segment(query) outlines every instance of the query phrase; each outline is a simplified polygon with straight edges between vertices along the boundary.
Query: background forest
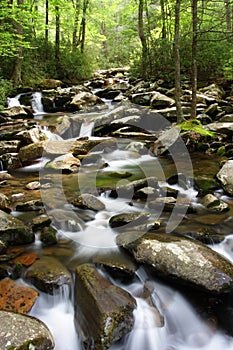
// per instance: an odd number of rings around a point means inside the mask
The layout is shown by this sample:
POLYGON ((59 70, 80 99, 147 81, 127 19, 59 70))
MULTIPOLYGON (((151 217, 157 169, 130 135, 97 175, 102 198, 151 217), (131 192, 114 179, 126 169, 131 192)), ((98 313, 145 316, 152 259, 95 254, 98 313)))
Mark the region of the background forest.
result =
POLYGON ((2 100, 12 87, 29 85, 34 87, 44 78, 51 78, 60 79, 68 83, 74 83, 89 77, 94 70, 126 65, 130 66, 132 76, 152 79, 175 80, 175 59, 179 59, 180 80, 189 80, 196 65, 198 81, 210 81, 218 78, 233 79, 233 3, 229 0, 190 0, 114 0, 1 0, 0 7, 0 57, 1 61, 0 70, 0 99, 2 100), (178 49, 178 58, 175 53, 174 47, 178 49))

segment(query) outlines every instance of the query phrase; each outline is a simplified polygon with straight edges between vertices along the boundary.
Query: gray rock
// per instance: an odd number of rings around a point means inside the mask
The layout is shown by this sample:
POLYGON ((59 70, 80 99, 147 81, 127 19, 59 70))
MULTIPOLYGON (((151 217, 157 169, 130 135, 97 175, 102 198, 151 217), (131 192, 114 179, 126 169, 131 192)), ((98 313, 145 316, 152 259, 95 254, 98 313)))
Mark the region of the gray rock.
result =
POLYGON ((70 103, 67 104, 67 108, 72 111, 84 110, 88 108, 89 107, 94 106, 94 105, 103 103, 103 101, 97 96, 89 92, 81 91, 83 92, 80 92, 74 96, 70 103))
POLYGON ((133 241, 134 233, 132 235, 128 234, 120 234, 117 239, 117 243, 122 245, 132 253, 137 262, 151 265, 157 274, 180 283, 186 283, 214 293, 229 291, 233 289, 233 271, 232 264, 210 248, 196 241, 183 237, 178 237, 166 234, 152 234, 148 233, 141 237, 133 241))
POLYGON ((200 203, 208 209, 208 210, 216 212, 220 212, 228 210, 229 208, 228 204, 221 200, 215 196, 211 194, 208 194, 201 198, 200 203))
POLYGON ((119 340, 131 330, 133 326, 133 311, 136 305, 134 298, 126 291, 115 285, 105 278, 90 264, 79 265, 76 270, 75 291, 75 324, 77 332, 85 349, 105 350, 109 349, 112 344, 119 340))
POLYGON ((21 168, 22 166, 22 164, 19 158, 19 157, 18 153, 5 153, 0 156, 0 161, 2 162, 3 168, 3 169, 7 170, 21 168))
POLYGON ((232 196, 233 194, 233 160, 228 160, 223 166, 217 174, 217 177, 224 189, 228 194, 232 196))
POLYGON ((25 244, 34 242, 35 238, 35 237, 31 230, 20 220, 5 212, 0 210, 0 239, 5 242, 9 243, 11 245, 25 244))
POLYGON ((215 123, 211 123, 204 126, 205 129, 211 131, 216 132, 221 134, 225 134, 231 136, 233 136, 233 122, 213 122, 215 123))
POLYGON ((152 108, 165 108, 170 107, 174 105, 175 105, 175 100, 165 95, 158 92, 155 92, 151 99, 150 104, 152 108))
POLYGON ((18 140, 15 140, 11 141, 0 141, 0 155, 2 155, 6 153, 14 153, 18 152, 20 145, 21 142, 18 140))
POLYGON ((15 209, 17 211, 37 211, 41 210, 44 206, 42 201, 40 200, 29 200, 31 201, 20 202, 16 204, 15 209))
POLYGON ((151 148, 151 151, 157 156, 162 154, 167 151, 176 143, 179 138, 180 134, 180 127, 178 126, 174 126, 169 129, 164 131, 163 131, 156 141, 154 143, 151 148))
POLYGON ((2 110, 0 114, 5 117, 16 118, 33 118, 33 114, 26 108, 21 106, 15 106, 2 110))
POLYGON ((6 350, 14 349, 15 350, 29 349, 40 350, 50 350, 54 349, 55 344, 52 335, 49 330, 44 323, 37 319, 33 317, 6 311, 0 311, 0 322, 1 326, 0 333, 0 348, 6 350))
POLYGON ((21 131, 16 135, 17 139, 21 140, 24 144, 29 144, 47 140, 48 138, 45 132, 37 127, 33 127, 28 130, 25 130, 21 131))
POLYGON ((60 171, 60 170, 64 172, 68 172, 70 173, 77 172, 79 167, 81 163, 80 160, 75 157, 70 153, 69 153, 56 157, 56 158, 50 162, 46 163, 45 168, 47 168, 60 171))
POLYGON ((72 201, 72 204, 77 207, 85 209, 88 209, 96 211, 104 210, 105 208, 105 206, 103 202, 95 196, 91 194, 87 193, 84 193, 77 198, 72 201))
POLYGON ((136 104, 142 105, 149 106, 150 104, 151 99, 154 94, 154 92, 143 92, 141 93, 137 93, 132 95, 132 102, 136 104))
POLYGON ((110 218, 109 223, 112 228, 125 228, 139 225, 147 221, 150 216, 150 214, 148 213, 143 213, 139 212, 141 213, 124 213, 115 215, 110 218))
POLYGON ((38 260, 33 263, 33 265, 29 267, 26 273, 25 278, 29 281, 40 290, 46 293, 53 295, 55 291, 64 285, 69 285, 71 281, 71 276, 69 271, 56 259, 52 257, 47 257, 45 256, 38 260))

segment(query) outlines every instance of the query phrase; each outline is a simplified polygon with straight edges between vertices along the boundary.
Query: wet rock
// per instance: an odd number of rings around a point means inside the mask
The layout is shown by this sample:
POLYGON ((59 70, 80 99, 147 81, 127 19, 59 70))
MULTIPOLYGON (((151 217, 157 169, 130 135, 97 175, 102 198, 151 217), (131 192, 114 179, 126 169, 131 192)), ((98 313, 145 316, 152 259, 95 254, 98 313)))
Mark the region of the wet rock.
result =
POLYGON ((20 168, 22 167, 22 164, 19 158, 18 153, 5 153, 0 156, 0 160, 3 166, 4 171, 5 170, 8 170, 20 168))
POLYGON ((121 213, 123 214, 118 214, 111 217, 109 221, 110 226, 113 228, 128 228, 134 226, 139 225, 147 221, 150 216, 150 214, 148 213, 121 213))
POLYGON ((52 257, 47 257, 45 256, 35 262, 33 265, 29 267, 26 273, 25 278, 29 281, 40 290, 44 292, 49 294, 53 294, 56 290, 65 285, 69 285, 71 281, 71 276, 68 270, 56 259, 52 257))
POLYGON ((29 130, 25 130, 20 132, 16 134, 17 139, 19 139, 25 144, 38 143, 36 142, 44 141, 48 139, 45 132, 37 127, 33 127, 35 128, 30 128, 29 130))
POLYGON ((35 124, 31 122, 25 122, 21 120, 12 120, 5 123, 2 125, 0 125, 0 140, 12 140, 16 138, 16 136, 19 132, 34 126, 35 124))
POLYGON ((1 325, 0 334, 0 348, 5 350, 10 349, 18 350, 27 349, 50 350, 54 349, 55 344, 52 336, 50 332, 44 323, 37 319, 29 316, 6 311, 0 311, 0 321, 1 325))
POLYGON ((87 138, 83 138, 85 139, 79 139, 73 142, 72 146, 70 150, 73 155, 75 156, 84 155, 90 152, 91 151, 95 152, 100 151, 106 151, 109 149, 116 149, 117 146, 116 141, 114 138, 108 139, 94 139, 90 140, 87 138))
POLYGON ((31 201, 21 202, 17 203, 15 207, 15 210, 18 211, 38 211, 42 209, 43 209, 44 206, 42 201, 40 200, 29 200, 31 201))
POLYGON ((150 200, 155 199, 153 198, 157 197, 158 193, 156 189, 152 187, 145 187, 143 188, 139 189, 141 190, 136 191, 135 195, 135 199, 136 198, 144 200, 148 200, 146 199, 150 200))
POLYGON ((64 172, 69 173, 77 172, 81 164, 80 160, 75 157, 70 153, 69 153, 56 157, 56 158, 50 162, 46 163, 45 168, 51 169, 64 172))
POLYGON ((52 227, 45 227, 41 230, 40 239, 44 245, 48 246, 52 245, 57 244, 57 236, 56 238, 57 231, 52 227))
POLYGON ((0 210, 4 211, 8 213, 12 212, 10 211, 12 210, 10 201, 8 197, 2 193, 0 193, 0 210))
POLYGON ((103 202, 95 196, 91 194, 85 193, 72 201, 72 204, 77 207, 84 209, 88 209, 96 211, 104 210, 105 208, 105 206, 103 202))
POLYGON ((36 190, 40 189, 40 185, 41 186, 39 181, 34 181, 29 183, 25 186, 25 187, 30 190, 36 190))
POLYGON ((34 159, 41 158, 43 154, 44 150, 44 142, 40 141, 42 142, 33 143, 28 145, 21 148, 20 149, 18 154, 19 158, 22 163, 22 164, 26 164, 33 160, 34 159))
POLYGON ((225 92, 224 91, 221 87, 214 83, 210 85, 199 89, 199 91, 206 94, 207 96, 221 100, 224 96, 225 92))
POLYGON ((214 122, 216 123, 211 123, 204 126, 205 129, 211 131, 216 132, 221 134, 225 134, 229 136, 233 136, 233 122, 214 122))
POLYGON ((40 229, 44 227, 48 227, 51 223, 51 218, 47 215, 43 216, 41 216, 33 218, 30 224, 33 230, 36 231, 38 229, 40 229))
POLYGON ((13 259, 13 262, 17 264, 17 263, 21 263, 24 266, 28 267, 32 265, 38 258, 38 254, 36 253, 30 252, 32 253, 23 254, 13 259))
POLYGON ((122 281, 127 283, 135 277, 135 273, 137 269, 137 265, 134 263, 130 257, 122 252, 115 251, 111 251, 107 254, 94 256, 93 263, 94 263, 99 267, 103 268, 114 278, 120 279, 122 281))
POLYGON ((133 326, 133 311, 136 305, 134 298, 129 293, 115 285, 105 278, 90 264, 84 264, 76 268, 75 295, 75 324, 77 331, 85 349, 106 350, 113 344, 119 340, 125 335, 130 332, 133 326))
POLYGON ((6 250, 7 246, 6 243, 1 240, 0 241, 0 254, 3 254, 6 250))
POLYGON ((133 103, 145 106, 149 106, 153 95, 154 95, 154 92, 144 92, 140 93, 137 93, 132 95, 132 101, 133 103))
POLYGON ((221 200, 215 196, 211 194, 207 194, 202 198, 200 199, 200 203, 208 209, 208 210, 216 212, 220 212, 228 210, 229 208, 228 204, 221 200))
POLYGON ((26 108, 21 106, 15 106, 8 108, 1 111, 0 115, 6 118, 18 118, 16 119, 23 118, 33 118, 33 114, 26 108))
POLYGON ((162 108, 170 107, 174 105, 175 105, 175 100, 165 95, 158 92, 155 92, 151 99, 150 104, 152 108, 157 108, 155 109, 162 108))
POLYGON ((156 141, 155 141, 150 150, 153 151, 151 152, 157 156, 158 156, 164 153, 170 149, 178 140, 180 136, 180 130, 179 126, 174 126, 169 129, 164 131, 163 131, 156 141))
POLYGON ((25 286, 18 285, 12 280, 8 278, 0 281, 0 310, 10 311, 20 313, 26 314, 30 311, 36 300, 39 294, 36 290, 25 286))
POLYGON ((225 191, 230 195, 232 196, 233 194, 233 160, 228 160, 223 166, 217 174, 217 177, 225 191))
POLYGON ((0 210, 0 239, 5 242, 9 243, 11 245, 25 244, 34 242, 35 238, 35 237, 30 228, 25 225, 22 221, 16 218, 11 215, 4 212, 0 210))
POLYGON ((154 268, 155 273, 167 278, 174 280, 178 283, 186 283, 214 293, 229 291, 233 288, 233 273, 232 264, 210 248, 200 243, 190 239, 182 237, 178 237, 166 234, 152 234, 148 233, 138 239, 133 241, 132 235, 128 234, 120 234, 117 239, 118 244, 122 245, 131 252, 138 263, 148 264, 154 268))
POLYGON ((18 140, 15 140, 11 141, 0 141, 0 155, 2 155, 6 153, 17 153, 20 147, 20 143, 22 143, 18 140))
POLYGON ((204 193, 215 190, 219 187, 215 178, 211 175, 196 175, 194 179, 195 184, 199 192, 204 193))
POLYGON ((99 97, 89 92, 81 91, 83 92, 80 92, 74 96, 70 103, 69 103, 65 106, 71 111, 75 111, 84 110, 88 108, 89 107, 94 106, 97 104, 102 104, 103 102, 99 97))
POLYGON ((205 114, 209 115, 211 118, 216 120, 217 119, 221 116, 222 110, 220 106, 219 107, 218 103, 213 103, 215 104, 211 104, 205 111, 205 114))

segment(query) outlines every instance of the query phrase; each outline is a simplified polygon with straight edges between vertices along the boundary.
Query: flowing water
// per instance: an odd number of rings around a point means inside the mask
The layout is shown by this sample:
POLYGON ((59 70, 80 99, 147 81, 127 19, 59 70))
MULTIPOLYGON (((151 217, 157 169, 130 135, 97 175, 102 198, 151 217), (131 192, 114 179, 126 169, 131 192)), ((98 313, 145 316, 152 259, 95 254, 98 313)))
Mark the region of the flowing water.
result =
MULTIPOLYGON (((112 346, 110 350, 195 350, 199 349, 206 350, 233 350, 233 339, 219 330, 215 330, 199 315, 194 307, 182 293, 174 286, 169 285, 150 275, 146 269, 140 267, 133 282, 127 285, 114 280, 113 282, 131 293, 136 298, 137 306, 134 312, 134 325, 132 331, 118 343, 112 346), (148 281, 152 290, 151 299, 164 318, 164 326, 159 327, 154 307, 145 299, 141 297, 144 287, 148 281)), ((100 198, 105 205, 105 209, 95 214, 88 213, 90 220, 82 220, 83 212, 75 212, 68 207, 64 208, 60 214, 68 216, 66 223, 60 221, 56 225, 60 242, 54 249, 53 254, 60 260, 72 271, 80 263, 92 261, 93 257, 106 254, 120 254, 115 242, 116 232, 109 225, 109 218, 115 214, 127 212, 139 212, 144 208, 142 203, 136 201, 132 207, 127 199, 120 198, 112 199, 106 191, 100 198), (68 257, 63 253, 63 249, 69 252, 68 257)), ((41 292, 39 298, 29 314, 41 319, 48 326, 54 337, 56 345, 54 350, 81 350, 81 345, 75 331, 73 319, 74 317, 72 287, 64 287, 54 297, 41 292)), ((140 178, 142 172, 148 176, 158 176, 162 188, 165 184, 166 175, 171 173, 172 162, 166 158, 158 160, 150 155, 135 156, 135 153, 127 150, 118 149, 108 153, 101 154, 108 166, 100 170, 86 166, 82 168, 84 179, 94 172, 95 180, 102 182, 106 185, 114 179, 110 176, 112 172, 126 172, 133 173, 135 178, 140 178), (101 174, 99 181, 97 172, 101 174)), ((213 245, 210 247, 223 255, 233 263, 233 235, 228 235, 222 243, 213 245)), ((185 199, 196 203, 197 192, 187 180, 187 188, 178 188, 185 199)), ((86 119, 80 130, 80 137, 92 135, 94 123, 86 119)), ((71 192, 73 188, 73 182, 78 180, 67 176, 63 183, 71 192)), ((34 107, 35 112, 43 113, 39 101, 42 96, 36 95, 34 102, 40 108, 34 107)), ((47 160, 41 159, 39 168, 25 168, 30 172, 39 171, 47 160)), ((36 240, 33 249, 37 251, 42 248, 36 240)), ((168 220, 166 214, 159 213, 161 219, 168 220)), ((115 179, 118 183, 127 182, 127 178, 123 179, 115 179)), ((194 156, 193 163, 200 161, 199 156, 194 156)), ((199 163, 195 171, 199 171, 202 163, 199 163)), ((54 137, 48 130, 49 138, 54 137)), ((177 184, 173 187, 177 190, 177 184)), ((181 166, 176 164, 176 168, 181 166)))

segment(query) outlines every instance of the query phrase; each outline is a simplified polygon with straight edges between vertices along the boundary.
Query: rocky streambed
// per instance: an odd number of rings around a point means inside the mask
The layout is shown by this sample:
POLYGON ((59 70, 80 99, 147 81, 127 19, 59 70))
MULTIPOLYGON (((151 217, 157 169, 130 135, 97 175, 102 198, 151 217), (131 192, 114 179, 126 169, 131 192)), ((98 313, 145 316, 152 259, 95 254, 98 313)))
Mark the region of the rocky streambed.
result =
MULTIPOLYGON (((182 106, 187 121, 177 126, 173 89, 164 82, 131 81, 124 70, 102 71, 91 81, 79 86, 66 87, 59 81, 45 80, 38 94, 27 89, 8 101, 11 106, 0 112, 0 316, 1 320, 0 349, 97 349, 154 349, 156 345, 161 349, 186 349, 203 346, 207 349, 224 345, 227 349, 232 347, 232 290, 233 286, 232 245, 233 178, 232 173, 233 93, 214 83, 198 91, 198 121, 189 122, 191 92, 185 83, 183 87, 182 106), (59 332, 49 327, 39 310, 41 299, 70 305, 69 331, 74 328, 74 333, 67 332, 69 339, 62 342, 56 338, 59 332), (182 312, 193 314, 183 300, 179 313, 171 313, 172 294, 187 299, 199 316, 189 323, 201 324, 202 333, 207 333, 204 337, 194 330, 189 330, 182 312), (136 341, 138 334, 140 328, 140 341, 136 341), (143 320, 138 321, 142 312, 143 320), (192 343, 187 339, 192 336, 192 343)), ((67 308, 61 319, 62 327, 66 327, 67 308)))

